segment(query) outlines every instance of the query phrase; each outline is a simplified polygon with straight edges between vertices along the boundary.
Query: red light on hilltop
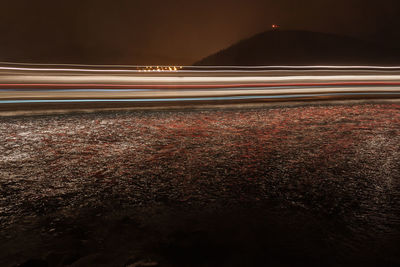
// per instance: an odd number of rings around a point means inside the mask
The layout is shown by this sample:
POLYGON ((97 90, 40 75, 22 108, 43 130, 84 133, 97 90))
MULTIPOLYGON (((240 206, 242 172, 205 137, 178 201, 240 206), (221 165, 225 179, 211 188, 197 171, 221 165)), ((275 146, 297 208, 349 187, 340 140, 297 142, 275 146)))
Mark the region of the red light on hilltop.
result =
POLYGON ((280 28, 280 26, 276 24, 272 24, 272 29, 275 30, 280 28))

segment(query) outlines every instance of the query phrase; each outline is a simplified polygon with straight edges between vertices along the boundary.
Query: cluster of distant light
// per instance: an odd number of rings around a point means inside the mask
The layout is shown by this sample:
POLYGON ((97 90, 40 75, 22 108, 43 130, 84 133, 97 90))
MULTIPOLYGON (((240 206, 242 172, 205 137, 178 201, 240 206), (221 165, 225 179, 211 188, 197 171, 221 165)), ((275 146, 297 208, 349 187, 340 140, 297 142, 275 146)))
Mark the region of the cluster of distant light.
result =
POLYGON ((182 69, 184 67, 180 66, 148 66, 144 67, 138 67, 138 71, 141 72, 176 72, 182 69))

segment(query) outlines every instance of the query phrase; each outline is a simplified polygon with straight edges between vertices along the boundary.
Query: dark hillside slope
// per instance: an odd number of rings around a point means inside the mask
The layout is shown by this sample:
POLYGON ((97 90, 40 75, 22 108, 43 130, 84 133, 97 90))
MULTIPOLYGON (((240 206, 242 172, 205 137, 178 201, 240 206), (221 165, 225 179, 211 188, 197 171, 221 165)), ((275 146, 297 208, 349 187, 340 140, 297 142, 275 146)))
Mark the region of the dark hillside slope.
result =
POLYGON ((384 48, 377 44, 364 41, 345 36, 331 34, 301 31, 268 31, 242 41, 228 48, 208 57, 194 64, 197 65, 302 65, 312 65, 316 64, 331 65, 373 64, 378 65, 395 65, 400 63, 400 52, 391 48, 384 48))

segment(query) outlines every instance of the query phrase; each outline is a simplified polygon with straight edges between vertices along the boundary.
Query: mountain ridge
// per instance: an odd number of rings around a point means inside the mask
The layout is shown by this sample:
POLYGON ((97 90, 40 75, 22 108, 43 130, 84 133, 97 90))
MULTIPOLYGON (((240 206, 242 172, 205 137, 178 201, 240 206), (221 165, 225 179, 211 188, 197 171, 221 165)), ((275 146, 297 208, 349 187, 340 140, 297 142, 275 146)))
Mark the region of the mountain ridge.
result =
POLYGON ((347 36, 328 33, 313 32, 309 31, 285 30, 274 30, 257 34, 250 38, 244 39, 233 45, 216 53, 202 59, 193 65, 225 65, 229 66, 238 65, 316 65, 344 65, 361 64, 392 65, 400 63, 400 51, 396 49, 385 47, 379 44, 361 40, 347 36))

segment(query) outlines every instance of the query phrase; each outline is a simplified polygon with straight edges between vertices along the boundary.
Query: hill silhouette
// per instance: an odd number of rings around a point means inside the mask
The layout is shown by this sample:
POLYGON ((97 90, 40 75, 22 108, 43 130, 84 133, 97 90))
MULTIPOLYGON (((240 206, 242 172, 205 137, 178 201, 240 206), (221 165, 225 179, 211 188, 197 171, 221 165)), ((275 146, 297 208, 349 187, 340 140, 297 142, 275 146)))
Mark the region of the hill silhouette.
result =
POLYGON ((385 47, 379 44, 356 39, 351 37, 325 33, 321 33, 305 31, 288 31, 276 30, 262 33, 248 39, 239 42, 226 49, 205 58, 194 64, 197 65, 225 65, 229 66, 236 65, 336 65, 368 64, 377 65, 394 65, 400 63, 400 51, 393 48, 385 47))

